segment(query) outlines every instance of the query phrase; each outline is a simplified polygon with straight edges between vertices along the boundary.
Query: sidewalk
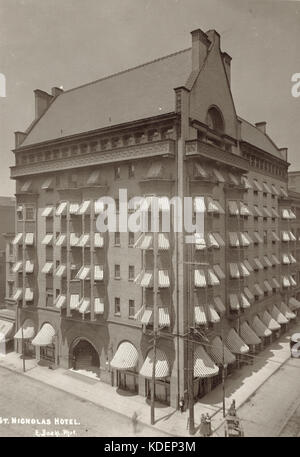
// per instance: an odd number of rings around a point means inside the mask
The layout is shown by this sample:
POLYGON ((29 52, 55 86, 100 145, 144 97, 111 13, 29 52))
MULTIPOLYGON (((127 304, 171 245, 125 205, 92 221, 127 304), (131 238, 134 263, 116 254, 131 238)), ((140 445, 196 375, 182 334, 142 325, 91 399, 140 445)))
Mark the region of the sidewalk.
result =
MULTIPOLYGON (((36 360, 26 360, 26 376, 54 387, 103 407, 114 411, 130 418, 136 410, 138 416, 138 420, 150 426, 150 406, 144 397, 125 392, 119 394, 114 387, 73 373, 67 370, 60 368, 53 370, 37 365, 36 360)), ((226 409, 235 398, 237 409, 248 400, 262 384, 274 374, 290 357, 289 341, 288 336, 300 330, 300 324, 296 324, 290 331, 264 350, 256 357, 253 365, 244 367, 236 371, 226 379, 226 409)), ((201 413, 208 413, 212 418, 212 428, 215 436, 224 436, 221 427, 224 421, 222 411, 222 386, 220 385, 195 404, 195 423, 197 436, 201 413)), ((154 426, 153 436, 155 436, 155 428, 174 436, 189 436, 187 426, 188 412, 181 413, 170 407, 157 403, 155 410, 156 422, 154 426)), ((22 360, 19 354, 13 352, 0 357, 0 366, 22 373, 22 360)))

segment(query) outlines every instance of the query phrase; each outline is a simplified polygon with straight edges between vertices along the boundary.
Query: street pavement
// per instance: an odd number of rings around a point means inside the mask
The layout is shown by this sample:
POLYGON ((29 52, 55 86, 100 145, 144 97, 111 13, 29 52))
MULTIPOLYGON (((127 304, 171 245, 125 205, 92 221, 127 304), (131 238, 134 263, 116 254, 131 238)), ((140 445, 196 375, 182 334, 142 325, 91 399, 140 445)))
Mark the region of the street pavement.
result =
MULTIPOLYGON (((300 372, 300 359, 290 358, 281 366, 279 370, 270 377, 237 411, 238 416, 242 421, 242 426, 246 437, 267 437, 290 436, 297 436, 300 432, 300 406, 294 415, 295 406, 300 404, 300 384, 299 380, 300 372), (287 421, 291 423, 285 427, 287 421), (283 432, 282 428, 286 429, 283 432)), ((218 436, 224 436, 222 427, 218 432, 218 436)))
POLYGON ((51 435, 57 432, 62 436, 92 437, 143 436, 168 436, 164 433, 142 424, 138 424, 134 433, 132 421, 125 416, 69 394, 53 387, 2 367, 0 367, 0 437, 30 437, 42 435, 46 432, 51 435), (18 424, 11 422, 27 419, 37 419, 41 422, 51 421, 51 424, 18 424), (55 424, 55 419, 66 420, 73 420, 73 424, 55 424), (74 425, 75 419, 80 425, 74 425), (10 423, 4 424, 6 418, 10 423))
MULTIPOLYGON (((142 396, 129 394, 105 383, 89 379, 84 376, 72 373, 62 368, 52 370, 40 365, 34 359, 26 361, 26 373, 22 375, 22 361, 19 354, 12 352, 0 358, 0 365, 20 375, 19 388, 22 393, 22 384, 27 385, 28 398, 31 398, 36 389, 30 388, 30 381, 38 381, 37 385, 46 384, 42 387, 47 393, 47 385, 50 393, 35 399, 36 413, 41 414, 56 406, 56 400, 59 396, 57 389, 62 393, 61 398, 71 398, 69 418, 71 412, 81 416, 81 404, 86 405, 86 414, 80 422, 87 424, 86 429, 94 432, 81 432, 97 436, 130 436, 132 432, 131 423, 132 416, 136 412, 143 427, 138 433, 142 436, 159 436, 164 433, 169 436, 190 436, 187 427, 188 411, 181 413, 168 406, 156 403, 154 427, 150 425, 150 403, 142 396), (102 412, 89 422, 88 408, 95 412, 102 412), (99 435, 95 433, 95 423, 99 424, 99 435), (76 403, 74 397, 78 398, 76 403)), ((300 331, 300 323, 295 323, 291 330, 253 358, 253 363, 234 371, 226 380, 226 408, 228 408, 234 398, 239 415, 241 411, 246 436, 277 436, 292 414, 300 397, 300 388, 297 384, 300 359, 290 359, 289 336, 300 331)), ((222 386, 219 385, 195 404, 195 432, 199 437, 200 415, 208 413, 211 417, 213 436, 224 436, 224 420, 222 412, 222 386)), ((20 405, 12 399, 5 400, 6 390, 14 392, 13 382, 8 380, 1 389, 0 408, 4 402, 7 413, 16 415, 15 406, 21 407, 23 399, 27 394, 23 392, 19 399, 20 405)), ((62 414, 63 409, 58 405, 57 414, 62 414)), ((29 401, 29 413, 32 401, 29 401)), ((65 417, 69 410, 65 409, 65 417)), ((27 413, 24 407, 23 414, 27 413)))

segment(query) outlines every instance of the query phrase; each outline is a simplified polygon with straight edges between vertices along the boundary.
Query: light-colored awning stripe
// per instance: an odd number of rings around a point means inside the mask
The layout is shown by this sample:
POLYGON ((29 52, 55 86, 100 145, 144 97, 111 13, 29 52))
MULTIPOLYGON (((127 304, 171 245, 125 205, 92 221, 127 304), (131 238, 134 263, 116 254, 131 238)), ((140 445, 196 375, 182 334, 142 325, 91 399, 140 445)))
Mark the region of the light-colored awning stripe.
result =
POLYGON ((23 235, 23 233, 18 233, 15 237, 13 241, 12 242, 13 245, 15 245, 21 242, 23 235))
POLYGON ((110 366, 118 370, 131 370, 135 369, 138 363, 138 352, 134 345, 127 341, 123 341, 119 346, 113 358, 110 363, 110 366))
POLYGON ((273 318, 281 325, 283 324, 287 324, 289 320, 286 318, 284 314, 282 314, 280 310, 274 305, 272 308, 270 313, 273 318))
POLYGON ((61 308, 65 307, 66 301, 66 295, 62 294, 61 294, 56 298, 55 303, 56 308, 61 309, 61 308))
POLYGON ((267 337, 271 335, 272 333, 270 329, 260 320, 258 316, 255 316, 252 323, 252 328, 254 331, 258 336, 259 337, 267 337))
POLYGON ((300 301, 299 301, 295 298, 294 297, 290 297, 289 300, 289 306, 292 311, 293 311, 300 308, 300 301))
POLYGON ((230 351, 226 346, 225 344, 223 345, 221 338, 217 336, 212 342, 210 348, 209 346, 208 352, 210 356, 214 361, 217 365, 223 365, 223 352, 224 354, 224 365, 227 365, 235 362, 236 358, 230 351))
POLYGON ((229 349, 229 350, 235 354, 244 354, 248 352, 249 352, 249 348, 241 338, 238 334, 234 328, 231 328, 228 334, 227 333, 226 342, 229 349))
POLYGON ((198 325, 206 325, 207 323, 206 315, 205 313, 204 306, 202 305, 197 305, 194 310, 195 318, 195 323, 198 325))
POLYGON ((265 324, 270 330, 275 331, 280 330, 280 324, 266 311, 263 313, 262 320, 265 324))
POLYGON ((20 339, 24 338, 25 339, 29 339, 33 338, 35 334, 35 330, 33 321, 29 319, 26 319, 23 324, 18 330, 17 332, 14 336, 15 339, 20 339))
POLYGON ((209 378, 214 376, 218 374, 219 370, 218 366, 213 362, 206 352, 204 348, 200 345, 199 345, 195 347, 194 352, 194 377, 199 378, 209 378))
MULTIPOLYGON (((162 379, 168 377, 170 374, 170 367, 169 362, 167 356, 163 350, 157 348, 156 352, 155 371, 155 379, 162 379)), ((140 375, 146 378, 152 378, 152 371, 154 362, 153 351, 151 349, 146 358, 140 371, 140 375)))
POLYGON ((248 346, 249 345, 256 345, 261 343, 261 340, 254 331, 248 324, 247 322, 243 322, 241 325, 240 329, 240 333, 242 338, 248 346))
POLYGON ((159 321, 158 323, 159 327, 163 328, 166 327, 170 327, 170 318, 169 309, 166 307, 162 307, 157 311, 159 311, 158 316, 159 321))
POLYGON ((55 333, 55 331, 53 327, 49 323, 45 323, 41 328, 33 340, 32 339, 32 344, 36 346, 45 346, 53 344, 55 333))
POLYGON ((13 334, 14 326, 14 322, 12 322, 4 320, 0 320, 0 343, 3 343, 10 340, 12 338, 13 334))
POLYGON ((280 306, 280 310, 285 317, 290 320, 290 319, 294 319, 296 318, 296 314, 292 311, 291 310, 283 301, 280 306))

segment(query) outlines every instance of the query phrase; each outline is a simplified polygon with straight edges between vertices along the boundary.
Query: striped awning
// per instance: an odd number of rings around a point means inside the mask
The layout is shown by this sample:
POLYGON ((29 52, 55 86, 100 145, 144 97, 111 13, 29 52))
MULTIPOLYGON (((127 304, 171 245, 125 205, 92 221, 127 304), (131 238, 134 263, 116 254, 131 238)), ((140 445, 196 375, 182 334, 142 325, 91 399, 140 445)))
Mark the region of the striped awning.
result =
POLYGON ((280 324, 266 311, 263 313, 262 320, 265 324, 270 330, 275 331, 280 330, 280 324))
POLYGON ((226 340, 227 345, 231 352, 235 354, 244 354, 248 352, 249 352, 249 348, 241 338, 233 327, 232 327, 227 335, 226 340))
POLYGON ((162 307, 158 309, 158 323, 159 327, 163 328, 164 327, 170 327, 170 318, 169 309, 166 307, 162 307))
POLYGON ((245 287, 244 289, 244 293, 247 298, 250 302, 254 300, 254 296, 248 287, 245 287))
POLYGON ((261 340, 254 331, 248 324, 246 321, 241 324, 240 329, 241 338, 244 340, 247 345, 256 345, 261 343, 261 340))
POLYGON ((29 232, 25 234, 25 245, 29 245, 30 246, 34 244, 34 233, 29 232))
POLYGON ((239 298, 237 294, 229 294, 229 301, 231 310, 238 310, 240 309, 239 298))
POLYGON ((260 320, 258 316, 255 316, 252 323, 252 328, 254 331, 258 336, 259 337, 267 337, 271 335, 272 333, 270 329, 260 320))
MULTIPOLYGON (((140 273, 135 280, 135 282, 140 284, 142 287, 151 288, 153 287, 153 271, 149 270, 147 270, 140 273)), ((166 288, 170 287, 170 281, 169 274, 168 270, 159 270, 158 273, 158 287, 161 288, 166 288)))
POLYGON ((194 377, 199 378, 209 378, 214 376, 218 374, 219 370, 218 366, 214 363, 208 355, 205 350, 202 346, 199 345, 195 347, 194 352, 194 377))
POLYGON ((17 300, 21 299, 22 295, 22 288, 17 288, 13 297, 13 300, 17 301, 17 300))
POLYGON ((295 298, 294 297, 290 297, 289 300, 289 306, 292 311, 293 311, 300 308, 300 301, 299 301, 295 298))
POLYGON ((80 301, 79 298, 79 294, 71 294, 70 297, 70 309, 72 310, 76 310, 79 306, 80 301))
POLYGON ((217 336, 218 337, 215 337, 211 344, 211 346, 208 350, 209 354, 214 361, 217 365, 223 365, 223 354, 224 356, 224 363, 225 367, 227 365, 235 362, 236 358, 230 351, 226 346, 225 344, 223 345, 221 338, 217 336))
POLYGON ((205 312, 204 307, 203 305, 197 305, 194 310, 195 320, 195 324, 200 325, 205 325, 207 324, 207 320, 205 312))
POLYGON ((79 307, 78 309, 79 313, 83 314, 83 315, 89 312, 90 312, 90 299, 88 298, 82 298, 82 300, 80 302, 79 307))
POLYGON ((77 246, 78 242, 79 242, 79 238, 76 233, 70 233, 70 246, 72 247, 77 246))
POLYGON ((23 262, 21 261, 19 261, 14 264, 12 269, 13 273, 16 273, 21 271, 23 262))
POLYGON ((85 247, 88 243, 90 239, 90 234, 86 233, 81 235, 77 244, 78 247, 85 247))
POLYGON ((149 309, 145 308, 143 314, 141 318, 141 323, 144 325, 148 325, 152 319, 153 317, 153 309, 147 308, 149 309))
POLYGON ((49 217, 52 213, 54 209, 54 207, 53 206, 49 206, 45 208, 44 207, 42 214, 43 217, 49 217))
MULTIPOLYGON (((167 356, 163 350, 156 348, 155 373, 155 379, 162 379, 170 376, 170 367, 169 362, 167 356)), ((146 358, 140 371, 140 375, 146 378, 152 378, 152 373, 154 361, 154 357, 153 350, 150 350, 146 358)))
POLYGON ((14 326, 14 322, 12 322, 4 320, 0 320, 0 342, 5 342, 9 341, 12 337, 14 326))
POLYGON ((281 313, 281 311, 274 305, 271 310, 271 315, 280 325, 285 324, 287 324, 289 320, 285 317, 285 315, 281 313))
POLYGON ((254 294, 258 296, 264 296, 264 293, 259 284, 255 283, 257 284, 254 284, 254 294))
POLYGON ((66 302, 66 295, 62 294, 58 295, 55 301, 55 307, 59 309, 63 308, 65 306, 66 302))
POLYGON ((85 201, 83 201, 80 206, 78 212, 79 215, 82 215, 87 213, 91 205, 91 201, 89 200, 85 201))
POLYGON ((48 274, 52 271, 53 267, 53 262, 46 262, 41 271, 43 272, 41 273, 48 274))
POLYGON ((280 306, 280 310, 283 315, 288 319, 291 320, 296 318, 296 314, 293 312, 291 310, 283 301, 280 306))
POLYGON ((13 245, 15 245, 21 242, 21 241, 23 237, 23 233, 18 233, 15 237, 12 242, 13 245))
POLYGON ((99 233, 95 233, 94 236, 94 247, 98 248, 102 248, 104 245, 104 239, 103 235, 99 233))
POLYGON ((239 210, 238 206, 237 201, 228 201, 228 210, 230 215, 234 216, 238 216, 239 214, 239 210))
POLYGON ((46 234, 42 241, 42 244, 45 245, 50 245, 48 244, 52 243, 54 235, 52 234, 46 234))
POLYGON ((244 309, 246 309, 250 307, 251 305, 245 294, 241 293, 240 298, 241 296, 240 303, 240 307, 244 309))
POLYGON ((57 238, 55 243, 56 245, 57 246, 61 246, 66 245, 66 234, 60 234, 57 238))
POLYGON ((33 273, 34 269, 34 263, 30 260, 26 260, 25 265, 25 272, 28 273, 33 273))
POLYGON ((25 339, 29 339, 33 338, 35 334, 35 330, 33 321, 30 319, 26 319, 23 324, 18 330, 17 332, 14 336, 15 339, 20 339, 24 338, 25 339))
POLYGON ((119 346, 113 358, 110 363, 110 366, 118 370, 132 370, 137 367, 138 359, 138 352, 134 345, 127 341, 123 341, 119 346))
POLYGON ((52 344, 54 340, 55 332, 54 328, 49 323, 45 323, 41 328, 35 337, 32 341, 32 344, 36 346, 45 346, 50 345, 52 344))
POLYGON ((218 297, 214 297, 214 303, 216 308, 218 312, 218 313, 223 314, 226 312, 226 309, 224 304, 221 298, 222 297, 216 296, 218 297))
POLYGON ((94 300, 94 313, 97 314, 104 314, 104 301, 103 299, 99 297, 95 297, 94 300))
MULTIPOLYGON (((143 233, 138 239, 136 242, 134 246, 143 250, 148 250, 153 249, 153 237, 154 237, 153 233, 143 233)), ((165 251, 170 249, 170 247, 169 234, 165 233, 158 233, 157 239, 158 243, 158 249, 161 250, 165 251)))
POLYGON ((31 288, 27 287, 25 289, 25 301, 32 301, 33 299, 33 290, 31 288))
POLYGON ((211 303, 210 302, 207 306, 207 318, 210 323, 216 323, 220 322, 220 317, 215 308, 213 304, 211 303))
POLYGON ((56 210, 56 216, 60 216, 66 213, 67 203, 68 202, 61 202, 58 206, 56 210))

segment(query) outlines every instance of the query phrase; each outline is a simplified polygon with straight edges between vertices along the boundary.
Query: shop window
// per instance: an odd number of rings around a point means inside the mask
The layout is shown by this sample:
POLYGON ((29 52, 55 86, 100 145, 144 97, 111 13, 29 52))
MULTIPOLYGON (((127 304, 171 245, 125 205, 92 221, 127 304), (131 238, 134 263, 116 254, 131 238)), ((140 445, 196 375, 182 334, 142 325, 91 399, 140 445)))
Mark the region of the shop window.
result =
POLYGON ((120 232, 115 232, 114 235, 114 245, 116 246, 120 246, 120 232))
POLYGON ((25 209, 25 219, 28 220, 34 220, 35 216, 35 214, 34 207, 32 206, 26 206, 25 209))

